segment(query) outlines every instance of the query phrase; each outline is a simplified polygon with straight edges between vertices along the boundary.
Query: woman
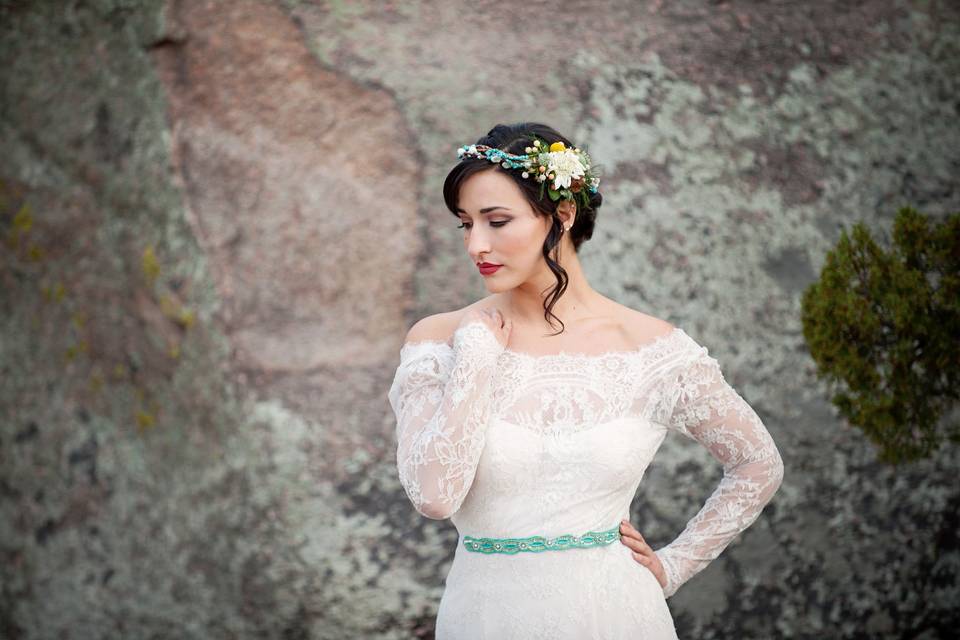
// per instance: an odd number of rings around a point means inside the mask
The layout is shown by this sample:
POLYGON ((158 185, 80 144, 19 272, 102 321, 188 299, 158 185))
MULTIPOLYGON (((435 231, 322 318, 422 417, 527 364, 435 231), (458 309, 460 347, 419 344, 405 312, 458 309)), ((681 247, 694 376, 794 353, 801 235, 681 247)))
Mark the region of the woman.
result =
POLYGON ((424 318, 409 329, 388 399, 397 417, 397 462, 401 483, 415 508, 429 519, 451 519, 461 534, 437 614, 437 639, 623 638, 670 639, 678 637, 665 599, 708 564, 757 517, 782 482, 783 464, 776 446, 755 412, 724 380, 717 361, 680 328, 617 303, 590 288, 577 257, 578 247, 591 236, 601 201, 597 175, 588 155, 552 128, 535 122, 496 126, 485 137, 458 150, 460 160, 444 182, 446 207, 460 220, 465 248, 491 294, 465 308, 424 318), (670 429, 702 443, 724 466, 724 479, 674 542, 654 551, 629 521, 629 507, 647 466, 670 429))

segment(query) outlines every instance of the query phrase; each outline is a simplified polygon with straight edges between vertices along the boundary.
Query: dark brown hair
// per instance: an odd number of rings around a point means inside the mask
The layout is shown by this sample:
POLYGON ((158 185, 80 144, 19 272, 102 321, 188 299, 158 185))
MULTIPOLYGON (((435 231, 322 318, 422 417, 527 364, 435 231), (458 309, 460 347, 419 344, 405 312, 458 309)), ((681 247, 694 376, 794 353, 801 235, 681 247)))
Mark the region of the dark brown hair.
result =
MULTIPOLYGON (((562 331, 563 322, 552 312, 552 308, 567 288, 569 277, 559 263, 551 257, 550 252, 560 243, 562 223, 557 214, 558 201, 552 201, 546 195, 540 200, 540 184, 535 180, 522 177, 520 169, 505 169, 485 159, 463 158, 447 175, 443 188, 445 204, 453 215, 459 218, 458 207, 460 187, 471 176, 485 170, 500 171, 513 179, 536 214, 552 219, 552 224, 542 247, 542 254, 549 268, 555 275, 557 282, 544 302, 544 316, 549 324, 551 315, 560 322, 562 331)), ((548 125, 532 122, 524 122, 509 125, 499 124, 473 144, 490 146, 512 154, 524 154, 526 147, 532 146, 535 135, 549 144, 560 141, 569 149, 576 146, 567 138, 548 125)), ((598 192, 589 194, 589 208, 578 207, 573 226, 568 230, 575 252, 585 240, 591 239, 598 209, 602 203, 602 195, 598 192)))

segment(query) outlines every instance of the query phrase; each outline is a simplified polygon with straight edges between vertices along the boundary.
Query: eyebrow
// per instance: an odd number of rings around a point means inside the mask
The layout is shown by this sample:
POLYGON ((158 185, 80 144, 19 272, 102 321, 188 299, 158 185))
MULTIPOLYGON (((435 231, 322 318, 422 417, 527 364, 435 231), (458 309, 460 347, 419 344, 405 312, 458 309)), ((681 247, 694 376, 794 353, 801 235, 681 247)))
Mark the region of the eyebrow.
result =
MULTIPOLYGON (((503 209, 509 211, 509 208, 497 205, 498 206, 493 206, 484 208, 479 210, 479 213, 484 214, 497 209, 503 209)), ((458 207, 457 211, 460 213, 468 213, 464 210, 458 207)))

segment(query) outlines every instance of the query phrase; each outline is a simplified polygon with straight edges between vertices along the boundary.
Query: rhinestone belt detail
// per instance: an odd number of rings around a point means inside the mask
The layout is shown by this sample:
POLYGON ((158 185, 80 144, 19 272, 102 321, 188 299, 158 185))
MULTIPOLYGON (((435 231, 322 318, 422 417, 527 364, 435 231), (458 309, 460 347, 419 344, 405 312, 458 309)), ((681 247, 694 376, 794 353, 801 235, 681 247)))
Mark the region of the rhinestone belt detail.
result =
POLYGON ((609 544, 619 538, 619 524, 611 529, 597 532, 589 531, 581 535, 565 534, 555 537, 533 536, 525 538, 479 538, 464 535, 463 544, 468 551, 488 554, 492 553, 515 554, 519 552, 540 552, 550 550, 561 550, 599 546, 609 544))

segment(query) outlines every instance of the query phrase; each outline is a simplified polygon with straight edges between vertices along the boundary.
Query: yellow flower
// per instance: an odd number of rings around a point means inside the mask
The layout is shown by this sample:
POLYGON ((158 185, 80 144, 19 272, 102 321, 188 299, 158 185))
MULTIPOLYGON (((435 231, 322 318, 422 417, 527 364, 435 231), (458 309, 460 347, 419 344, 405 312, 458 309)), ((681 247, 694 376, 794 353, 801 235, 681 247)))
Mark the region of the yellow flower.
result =
POLYGON ((550 152, 560 151, 564 151, 566 148, 563 142, 558 141, 551 144, 549 148, 550 152))
POLYGON ((143 430, 154 426, 156 421, 155 417, 152 413, 146 412, 142 410, 138 410, 136 414, 136 421, 141 430, 143 430))

